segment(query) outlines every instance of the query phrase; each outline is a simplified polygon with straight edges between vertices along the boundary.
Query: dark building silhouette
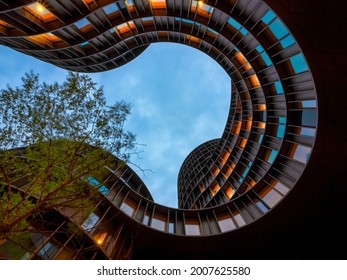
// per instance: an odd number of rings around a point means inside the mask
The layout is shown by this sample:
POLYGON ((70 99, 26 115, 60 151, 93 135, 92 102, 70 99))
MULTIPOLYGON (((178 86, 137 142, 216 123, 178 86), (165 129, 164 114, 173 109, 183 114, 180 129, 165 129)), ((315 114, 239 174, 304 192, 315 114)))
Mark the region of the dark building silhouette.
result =
MULTIPOLYGON (((224 259, 344 259, 346 246, 345 233, 346 162, 347 158, 345 109, 346 105, 345 67, 347 47, 345 4, 338 1, 286 0, 177 1, 150 0, 108 1, 72 0, 39 2, 0 1, 0 44, 68 70, 83 72, 99 72, 119 67, 140 55, 153 42, 171 42, 189 45, 207 54, 224 68, 232 80, 231 102, 229 114, 224 131, 220 138, 204 143, 191 152, 181 167, 178 179, 179 210, 155 204, 146 190, 139 193, 137 187, 144 184, 129 168, 126 174, 113 174, 115 180, 104 182, 105 191, 101 193, 103 201, 117 214, 112 233, 106 231, 103 241, 94 255, 80 256, 77 249, 69 255, 61 254, 62 258, 80 258, 224 259), (120 227, 124 235, 116 235, 120 227)), ((94 231, 84 233, 89 242, 98 243, 98 224, 103 219, 97 219, 94 231)), ((65 243, 57 238, 56 248, 65 248, 65 243)), ((39 243, 34 256, 38 256, 45 243, 39 243)), ((60 258, 58 249, 47 258, 60 258)))

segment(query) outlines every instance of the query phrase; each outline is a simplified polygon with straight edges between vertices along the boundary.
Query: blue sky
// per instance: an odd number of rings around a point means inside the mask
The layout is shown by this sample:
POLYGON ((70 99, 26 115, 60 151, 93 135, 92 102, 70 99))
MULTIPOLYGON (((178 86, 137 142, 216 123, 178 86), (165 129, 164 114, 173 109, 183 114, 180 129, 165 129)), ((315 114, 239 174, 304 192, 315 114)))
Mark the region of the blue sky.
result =
MULTIPOLYGON (((186 46, 169 43, 157 43, 152 45, 134 60, 120 68, 100 73, 90 74, 99 86, 104 86, 104 92, 109 103, 119 100, 124 100, 132 104, 132 112, 126 124, 126 128, 137 135, 137 142, 144 145, 137 148, 143 152, 132 157, 130 166, 139 174, 150 190, 156 202, 173 207, 177 207, 177 177, 180 166, 186 157, 195 147, 204 142, 221 136, 224 128, 228 112, 230 99, 230 79, 221 67, 211 58, 199 51, 186 46), (147 171, 141 172, 135 165, 147 171)), ((20 78, 31 69, 40 74, 41 81, 51 82, 56 81, 61 82, 66 78, 67 71, 14 51, 10 49, 0 46, 0 59, 2 66, 0 70, 0 88, 4 88, 8 84, 15 86, 20 84, 20 78)))

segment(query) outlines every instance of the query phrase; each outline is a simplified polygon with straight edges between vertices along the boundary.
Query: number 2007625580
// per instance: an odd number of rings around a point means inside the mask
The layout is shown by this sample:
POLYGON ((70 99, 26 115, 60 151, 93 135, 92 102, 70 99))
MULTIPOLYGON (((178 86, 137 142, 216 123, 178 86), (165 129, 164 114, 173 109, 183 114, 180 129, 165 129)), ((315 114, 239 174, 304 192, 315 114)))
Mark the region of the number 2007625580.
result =
POLYGON ((223 276, 224 275, 250 275, 251 272, 250 267, 191 267, 190 275, 219 275, 223 276))

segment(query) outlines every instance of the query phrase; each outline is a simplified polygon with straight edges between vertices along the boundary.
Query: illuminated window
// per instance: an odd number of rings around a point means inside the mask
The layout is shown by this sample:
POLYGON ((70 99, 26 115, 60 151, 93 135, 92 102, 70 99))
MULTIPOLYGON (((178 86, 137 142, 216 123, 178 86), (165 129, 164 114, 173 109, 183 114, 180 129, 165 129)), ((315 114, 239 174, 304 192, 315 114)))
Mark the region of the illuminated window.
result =
POLYGON ((2 20, 0 20, 0 25, 5 27, 10 28, 13 26, 11 25, 6 22, 2 20))
POLYGON ((223 174, 225 178, 228 178, 235 166, 235 164, 233 163, 231 163, 231 166, 227 166, 223 168, 223 174))
POLYGON ((271 164, 273 163, 278 153, 279 152, 275 150, 271 150, 271 151, 268 156, 267 161, 268 162, 271 164))
POLYGON ((295 39, 290 35, 287 36, 280 41, 281 44, 283 48, 286 48, 294 44, 295 43, 295 39))
POLYGON ((280 81, 275 82, 274 84, 277 94, 283 94, 284 92, 282 85, 280 81))
POLYGON ((53 20, 58 18, 41 4, 37 2, 35 3, 34 3, 25 7, 24 9, 26 10, 36 17, 46 22, 52 21, 53 20))
POLYGON ((210 18, 211 14, 213 11, 213 7, 212 7, 208 5, 203 3, 203 1, 197 1, 193 0, 191 6, 191 10, 194 14, 195 11, 197 14, 206 18, 210 18))
POLYGON ((244 149, 247 142, 247 139, 243 138, 240 140, 240 142, 239 147, 243 149, 244 149))
POLYGON ((260 87, 260 83, 256 74, 254 74, 248 78, 250 79, 250 80, 253 87, 255 88, 260 87))
POLYGON ((266 66, 271 66, 272 64, 271 60, 264 50, 262 46, 258 45, 258 47, 256 49, 262 58, 266 66))
POLYGON ((151 5, 153 9, 166 9, 166 1, 164 0, 150 0, 151 5))
POLYGON ((307 71, 308 71, 308 67, 305 60, 304 56, 300 53, 296 55, 295 55, 290 58, 290 61, 292 65, 293 69, 295 73, 296 74, 301 73, 307 71))
POLYGON ((86 18, 84 18, 76 22, 75 23, 75 24, 78 28, 82 30, 89 26, 90 24, 89 20, 86 18))
POLYGON ((265 111, 266 109, 266 105, 264 104, 256 104, 258 105, 254 105, 254 110, 256 110, 265 111))
POLYGON ((211 192, 212 196, 215 196, 216 194, 220 189, 220 187, 218 183, 216 183, 212 186, 214 187, 211 187, 211 192))
POLYGON ((269 24, 273 19, 274 17, 275 19, 275 15, 270 9, 262 18, 261 20, 266 24, 269 24))
POLYGON ((126 6, 128 11, 131 12, 133 12, 135 10, 134 5, 134 4, 133 0, 125 0, 124 2, 126 6))
POLYGON ((107 14, 111 14, 119 10, 116 4, 114 3, 112 3, 104 7, 103 8, 104 12, 107 14))
POLYGON ((218 167, 215 166, 212 170, 213 175, 216 176, 217 176, 217 175, 219 172, 220 171, 218 167))
POLYGON ((102 245, 104 243, 105 239, 107 236, 107 232, 100 232, 98 233, 93 237, 94 239, 98 245, 102 245))
POLYGON ((223 166, 229 157, 230 155, 230 152, 228 151, 223 151, 220 162, 223 166))
POLYGON ((266 123, 264 122, 255 122, 254 125, 255 126, 259 128, 265 129, 264 128, 266 127, 266 123))
POLYGON ((282 39, 285 36, 289 34, 289 32, 282 22, 278 19, 276 19, 276 20, 272 22, 269 26, 269 27, 271 31, 278 40, 282 39))
POLYGON ((45 33, 47 34, 42 34, 43 37, 51 41, 52 42, 56 42, 61 41, 61 39, 53 34, 51 33, 45 33))
POLYGON ((235 189, 230 185, 225 191, 226 196, 230 199, 231 199, 235 192, 235 189))
POLYGON ((204 185, 202 182, 199 187, 200 188, 200 192, 203 192, 205 189, 204 185))
POLYGON ((133 21, 130 21, 126 23, 123 23, 115 27, 115 29, 118 33, 119 34, 123 34, 131 30, 132 30, 136 29, 135 25, 133 21))
POLYGON ((227 21, 230 25, 234 27, 238 32, 239 30, 241 34, 245 36, 248 32, 244 27, 235 20, 233 18, 229 17, 227 21))
POLYGON ((246 59, 242 54, 243 53, 237 52, 235 55, 236 58, 242 66, 243 66, 246 71, 250 69, 251 69, 251 67, 247 60, 246 59))
POLYGON ((198 44, 199 44, 201 40, 198 38, 194 36, 189 35, 185 35, 185 39, 189 41, 194 42, 198 44))
POLYGON ((277 134, 275 135, 279 138, 283 138, 285 134, 285 126, 283 125, 278 125, 277 130, 277 134))

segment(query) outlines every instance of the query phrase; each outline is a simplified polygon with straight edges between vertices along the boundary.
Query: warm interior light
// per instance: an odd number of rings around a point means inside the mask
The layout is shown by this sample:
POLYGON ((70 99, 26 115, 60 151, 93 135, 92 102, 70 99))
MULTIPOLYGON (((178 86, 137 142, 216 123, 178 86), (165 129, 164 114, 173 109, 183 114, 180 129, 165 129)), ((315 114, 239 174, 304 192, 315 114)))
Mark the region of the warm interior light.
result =
POLYGON ((36 7, 36 10, 40 13, 44 12, 45 9, 39 2, 36 7))

